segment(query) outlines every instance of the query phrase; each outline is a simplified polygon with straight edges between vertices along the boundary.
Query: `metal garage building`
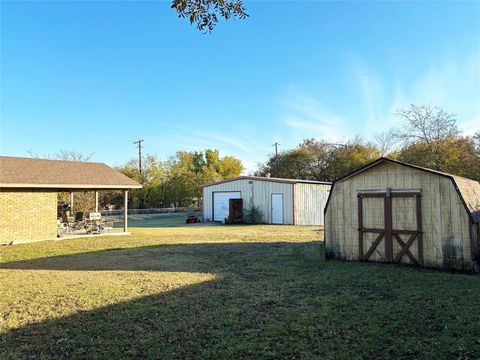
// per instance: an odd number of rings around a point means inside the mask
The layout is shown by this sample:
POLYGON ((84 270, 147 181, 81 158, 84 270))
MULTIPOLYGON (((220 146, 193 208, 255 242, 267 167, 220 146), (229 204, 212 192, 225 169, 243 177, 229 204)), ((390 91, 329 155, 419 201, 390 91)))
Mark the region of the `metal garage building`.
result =
POLYGON ((476 181, 384 158, 381 158, 334 182, 325 211, 325 244, 327 257, 351 260, 359 260, 410 264, 440 268, 451 268, 468 271, 478 268, 480 260, 480 184, 476 181))
POLYGON ((241 177, 203 185, 203 216, 205 221, 218 221, 223 222, 229 215, 229 199, 243 199, 243 206, 246 210, 252 206, 258 206, 263 212, 263 222, 271 224, 324 225, 324 209, 332 183, 327 182, 261 177, 242 176, 241 177))

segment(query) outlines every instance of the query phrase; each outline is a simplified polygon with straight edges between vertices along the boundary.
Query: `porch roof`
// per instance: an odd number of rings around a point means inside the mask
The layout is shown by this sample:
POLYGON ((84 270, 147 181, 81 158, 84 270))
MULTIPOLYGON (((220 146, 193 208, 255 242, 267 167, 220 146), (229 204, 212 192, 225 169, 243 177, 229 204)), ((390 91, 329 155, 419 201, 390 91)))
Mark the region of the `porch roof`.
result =
POLYGON ((63 191, 78 190, 99 190, 132 189, 141 188, 140 184, 132 179, 103 163, 70 161, 16 157, 0 156, 0 188, 5 189, 43 189, 63 191))

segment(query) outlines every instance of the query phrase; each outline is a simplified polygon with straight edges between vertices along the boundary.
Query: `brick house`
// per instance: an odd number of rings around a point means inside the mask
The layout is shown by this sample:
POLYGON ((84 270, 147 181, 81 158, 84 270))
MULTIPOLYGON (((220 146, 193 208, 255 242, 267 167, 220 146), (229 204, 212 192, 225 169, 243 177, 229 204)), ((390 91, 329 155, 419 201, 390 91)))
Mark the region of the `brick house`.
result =
MULTIPOLYGON (((126 219, 128 190, 132 189, 141 188, 140 184, 103 163, 66 161, 0 156, 0 243, 14 243, 50 240, 57 238, 57 200, 59 192, 65 192, 90 191, 95 192, 96 206, 98 211, 98 191, 107 190, 123 190, 125 199, 124 204, 124 215, 126 219)), ((124 222, 124 232, 128 232, 127 221, 124 222)))

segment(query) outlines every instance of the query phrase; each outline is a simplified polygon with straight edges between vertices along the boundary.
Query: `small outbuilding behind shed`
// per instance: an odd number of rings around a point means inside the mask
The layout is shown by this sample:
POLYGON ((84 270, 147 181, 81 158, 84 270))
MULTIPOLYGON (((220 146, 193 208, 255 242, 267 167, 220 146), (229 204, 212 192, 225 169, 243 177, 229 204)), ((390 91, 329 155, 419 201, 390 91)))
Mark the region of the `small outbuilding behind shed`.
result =
POLYGON ((480 260, 480 184, 476 181, 385 158, 381 158, 334 182, 325 210, 325 236, 326 256, 330 258, 412 264, 420 266, 468 271, 477 270, 480 260))
POLYGON ((207 184, 203 186, 203 220, 224 222, 229 215, 229 207, 230 199, 243 199, 243 209, 248 209, 256 205, 263 213, 262 222, 272 224, 319 225, 324 225, 324 209, 332 183, 326 182, 250 176, 241 177, 207 184))

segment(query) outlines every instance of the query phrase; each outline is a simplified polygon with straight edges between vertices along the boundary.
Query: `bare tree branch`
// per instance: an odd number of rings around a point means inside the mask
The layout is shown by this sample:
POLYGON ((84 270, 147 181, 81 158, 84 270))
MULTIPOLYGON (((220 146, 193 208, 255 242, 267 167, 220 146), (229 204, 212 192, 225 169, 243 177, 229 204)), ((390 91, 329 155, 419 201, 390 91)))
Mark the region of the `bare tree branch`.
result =
POLYGON ((414 139, 423 141, 429 144, 435 141, 444 141, 452 135, 458 135, 459 131, 456 123, 457 119, 455 115, 447 112, 439 107, 427 105, 415 105, 411 104, 407 109, 401 109, 396 111, 396 115, 405 122, 405 127, 404 131, 398 134, 407 141, 410 141, 414 139))
POLYGON ((373 141, 376 146, 380 152, 382 156, 386 156, 392 153, 395 147, 401 140, 398 129, 392 129, 379 133, 373 135, 373 141))
POLYGON ((48 154, 41 154, 35 153, 31 150, 27 151, 31 158, 37 158, 57 160, 64 160, 71 161, 86 162, 90 160, 95 153, 87 154, 87 155, 73 150, 69 150, 61 149, 58 153, 48 154))
POLYGON ((473 137, 473 140, 475 148, 476 153, 480 156, 480 131, 477 131, 473 137))
POLYGON ((457 119, 455 115, 447 112, 439 107, 427 105, 412 105, 405 109, 397 110, 396 115, 404 121, 405 125, 404 130, 399 133, 407 145, 418 144, 426 144, 429 151, 428 155, 432 160, 431 167, 439 171, 442 166, 442 150, 446 142, 453 137, 457 137, 460 133, 456 124, 457 119))

